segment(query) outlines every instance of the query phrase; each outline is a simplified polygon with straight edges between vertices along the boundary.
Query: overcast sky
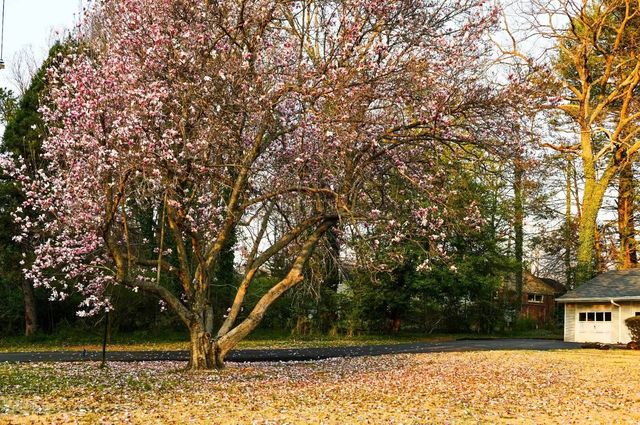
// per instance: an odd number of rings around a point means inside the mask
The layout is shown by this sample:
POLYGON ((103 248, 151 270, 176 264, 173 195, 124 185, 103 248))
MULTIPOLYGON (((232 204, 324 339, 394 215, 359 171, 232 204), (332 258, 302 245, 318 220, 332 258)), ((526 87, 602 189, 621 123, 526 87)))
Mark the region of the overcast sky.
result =
POLYGON ((15 89, 11 75, 12 66, 15 66, 16 54, 23 50, 31 50, 39 64, 45 58, 51 43, 75 25, 81 4, 80 0, 5 0, 4 60, 6 64, 6 69, 0 72, 0 85, 15 89))

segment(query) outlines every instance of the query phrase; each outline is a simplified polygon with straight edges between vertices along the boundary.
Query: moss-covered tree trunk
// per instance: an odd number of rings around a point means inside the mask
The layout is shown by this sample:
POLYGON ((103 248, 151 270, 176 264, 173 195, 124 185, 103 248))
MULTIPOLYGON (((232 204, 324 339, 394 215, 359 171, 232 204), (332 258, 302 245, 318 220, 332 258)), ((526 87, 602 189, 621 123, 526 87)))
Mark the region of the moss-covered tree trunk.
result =
MULTIPOLYGON (((590 279, 594 276, 596 259, 595 252, 597 225, 597 219, 602 203, 607 184, 603 177, 599 180, 587 178, 585 182, 585 193, 582 206, 582 211, 578 231, 577 267, 576 274, 576 283, 580 284, 590 279)), ((595 176, 595 169, 593 173, 595 176)))

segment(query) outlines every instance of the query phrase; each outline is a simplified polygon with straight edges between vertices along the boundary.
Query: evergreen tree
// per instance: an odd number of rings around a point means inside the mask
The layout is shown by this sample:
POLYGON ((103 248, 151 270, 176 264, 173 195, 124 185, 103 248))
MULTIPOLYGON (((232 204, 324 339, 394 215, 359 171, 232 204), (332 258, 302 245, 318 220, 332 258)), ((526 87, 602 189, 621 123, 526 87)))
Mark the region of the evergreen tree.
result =
MULTIPOLYGON (((27 241, 17 242, 13 239, 18 231, 11 214, 22 202, 23 198, 14 181, 4 176, 0 176, 0 292, 7 301, 0 309, 0 316, 6 328, 15 328, 20 319, 17 317, 23 314, 25 335, 32 335, 38 328, 36 299, 32 285, 24 279, 22 269, 31 256, 27 255, 23 256, 30 248, 27 241)), ((46 88, 46 76, 47 70, 65 50, 64 44, 56 44, 51 49, 48 58, 33 77, 31 84, 21 99, 17 100, 11 91, 0 90, 0 118, 7 124, 0 149, 1 153, 10 153, 23 159, 30 175, 41 167, 42 158, 40 154, 42 142, 46 134, 46 129, 39 110, 46 88)))

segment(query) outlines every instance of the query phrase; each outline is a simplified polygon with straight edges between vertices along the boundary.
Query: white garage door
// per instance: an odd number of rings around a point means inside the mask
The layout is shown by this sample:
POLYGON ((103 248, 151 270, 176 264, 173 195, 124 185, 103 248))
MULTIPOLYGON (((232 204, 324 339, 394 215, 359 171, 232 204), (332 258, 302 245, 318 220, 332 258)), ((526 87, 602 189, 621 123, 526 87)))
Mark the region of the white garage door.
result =
POLYGON ((576 331, 576 341, 581 342, 597 342, 608 343, 612 342, 612 330, 611 311, 578 311, 578 317, 576 331))

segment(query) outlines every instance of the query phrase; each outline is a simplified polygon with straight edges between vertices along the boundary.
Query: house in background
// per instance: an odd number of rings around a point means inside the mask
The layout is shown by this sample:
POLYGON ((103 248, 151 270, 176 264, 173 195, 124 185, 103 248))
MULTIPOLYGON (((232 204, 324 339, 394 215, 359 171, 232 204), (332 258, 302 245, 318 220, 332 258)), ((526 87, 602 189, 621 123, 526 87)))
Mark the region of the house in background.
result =
MULTIPOLYGON (((520 300, 521 308, 520 317, 530 319, 540 325, 555 321, 558 308, 555 299, 566 292, 564 285, 552 279, 542 278, 535 276, 530 271, 525 271, 523 277, 523 284, 522 299, 520 300)), ((517 296, 513 279, 510 279, 506 284, 504 296, 505 295, 511 304, 515 303, 517 296)), ((515 319, 512 316, 511 320, 515 319)))
POLYGON ((549 322, 553 320, 557 309, 557 305, 555 299, 566 292, 564 285, 552 279, 538 277, 529 272, 525 272, 524 275, 521 315, 519 316, 529 318, 541 324, 549 322))
POLYGON ((625 323, 625 319, 634 316, 640 316, 640 269, 619 271, 610 271, 602 274, 557 298, 557 302, 565 305, 564 321, 564 340, 574 342, 629 343, 631 336, 625 323))

